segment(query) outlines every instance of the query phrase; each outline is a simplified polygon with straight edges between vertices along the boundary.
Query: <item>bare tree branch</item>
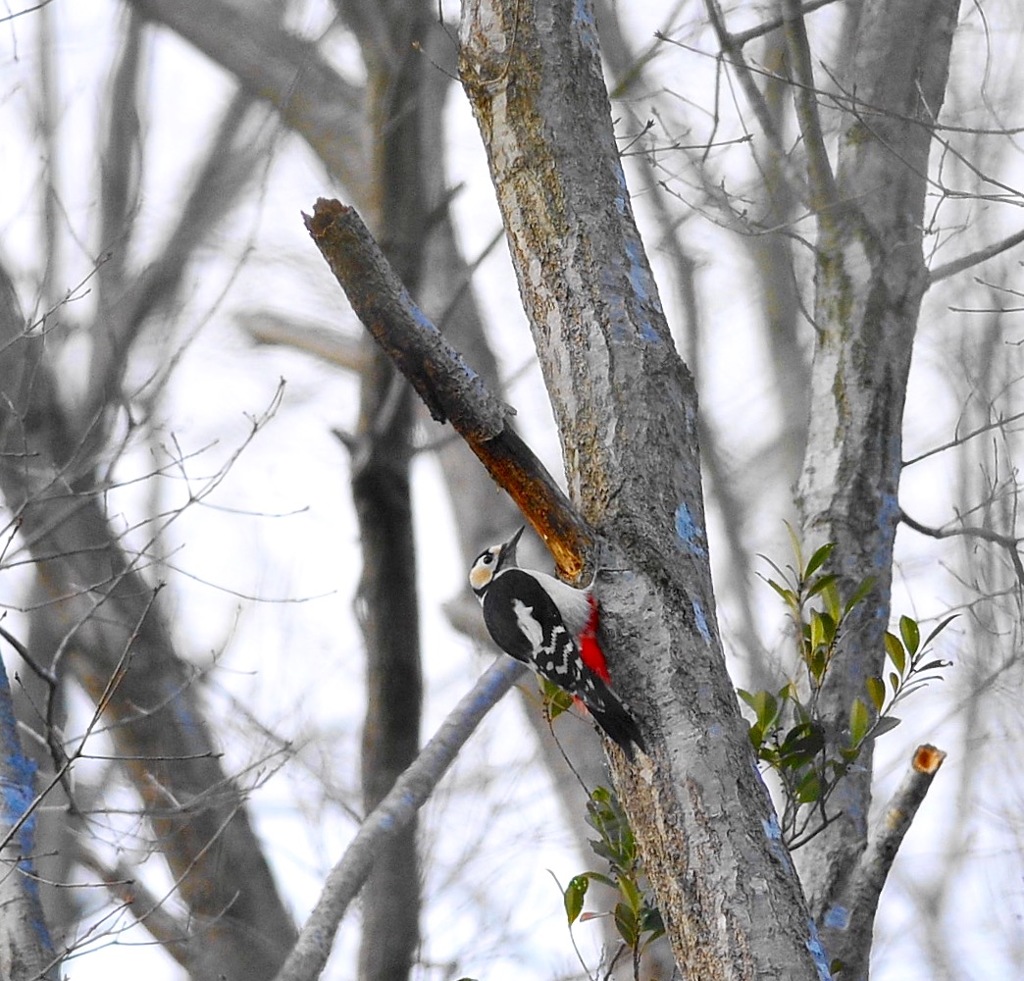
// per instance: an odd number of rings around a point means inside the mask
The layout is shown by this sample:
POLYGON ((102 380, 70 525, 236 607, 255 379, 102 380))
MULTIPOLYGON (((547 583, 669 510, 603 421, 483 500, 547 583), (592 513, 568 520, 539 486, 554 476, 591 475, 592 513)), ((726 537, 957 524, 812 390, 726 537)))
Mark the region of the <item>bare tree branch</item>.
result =
POLYGON ((84 865, 98 875, 110 893, 131 912, 136 922, 141 923, 153 938, 158 943, 184 968, 188 968, 188 943, 190 931, 187 922, 182 922, 171 910, 167 897, 160 897, 147 888, 139 879, 135 870, 125 862, 119 862, 113 866, 108 866, 88 848, 81 848, 77 857, 84 865))
POLYGON ((165 622, 150 606, 154 592, 141 573, 146 553, 128 555, 108 524, 100 496, 74 492, 57 461, 54 445, 66 432, 42 334, 26 330, 12 282, 0 268, 0 343, 12 342, 0 364, 0 487, 40 572, 39 581, 46 591, 51 615, 62 622, 70 663, 88 694, 109 713, 110 733, 130 778, 149 811, 149 819, 196 929, 217 922, 216 932, 194 936, 188 952, 197 978, 237 970, 241 964, 249 977, 264 977, 281 963, 295 933, 242 804, 242 791, 223 771, 193 686, 195 672, 176 657, 165 622))
MULTIPOLYGON (((784 25, 790 13, 785 13, 781 16, 773 18, 746 30, 732 34, 731 38, 734 45, 741 48, 751 41, 771 33, 784 25)), ((802 17, 808 14, 838 1, 836 0, 808 0, 802 4, 798 5, 798 9, 792 12, 802 17)))
POLYGON ((741 48, 726 28, 724 15, 717 0, 705 0, 705 6, 723 54, 736 73, 736 77, 765 137, 783 172, 792 185, 792 191, 797 198, 802 200, 806 198, 808 191, 806 183, 798 177, 776 126, 741 48))
POLYGON ((920 745, 914 753, 910 767, 901 783, 885 807, 851 876, 837 896, 828 914, 830 929, 836 941, 829 955, 842 964, 842 972, 851 977, 866 976, 867 959, 870 952, 873 923, 880 895, 900 846, 947 754, 931 745, 920 745))
POLYGON ((1016 421, 1024 419, 1024 410, 1007 417, 1001 417, 947 442, 903 461, 902 467, 908 467, 934 455, 959 446, 978 436, 996 429, 1001 429, 1016 421))
POLYGON ((435 421, 450 421, 499 484, 507 490, 551 551, 560 569, 570 578, 578 578, 594 539, 550 474, 507 423, 508 407, 495 398, 476 374, 416 306, 392 270, 355 210, 335 201, 319 199, 311 216, 305 216, 306 226, 365 326, 416 388, 435 421))
POLYGON ((287 960, 275 981, 316 981, 325 965, 339 924, 364 883, 383 844, 409 824, 432 793, 449 766, 485 715, 524 673, 525 667, 509 658, 500 657, 489 667, 452 711, 434 736, 380 804, 365 820, 343 856, 328 875, 320 897, 287 960))
POLYGON ((325 323, 316 323, 297 320, 291 316, 264 311, 253 310, 235 313, 233 318, 236 326, 258 344, 286 346, 306 353, 340 368, 357 373, 363 371, 368 361, 367 355, 361 340, 325 323))
POLYGON ((1024 588, 1024 562, 1021 558, 1019 546, 1022 539, 1000 533, 988 528, 979 526, 963 526, 944 529, 929 527, 917 521, 901 510, 900 517, 901 521, 920 534, 937 539, 960 537, 975 538, 997 544, 1006 551, 1020 585, 1024 588))
POLYGON ((929 271, 929 285, 957 274, 982 263, 1024 242, 1024 229, 991 244, 959 258, 941 265, 929 271))
POLYGON ((798 0, 781 0, 790 71, 796 84, 794 90, 796 114, 806 149, 811 208, 820 216, 830 219, 838 201, 837 191, 822 132, 809 45, 802 13, 798 0))

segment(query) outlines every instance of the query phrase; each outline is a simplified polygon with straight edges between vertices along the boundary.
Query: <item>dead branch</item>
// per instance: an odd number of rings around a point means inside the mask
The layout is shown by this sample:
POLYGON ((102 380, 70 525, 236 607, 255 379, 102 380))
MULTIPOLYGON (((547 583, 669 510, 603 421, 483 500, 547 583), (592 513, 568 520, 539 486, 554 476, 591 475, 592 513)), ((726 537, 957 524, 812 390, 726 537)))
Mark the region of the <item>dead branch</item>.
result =
POLYGON ((355 209, 334 200, 318 199, 311 216, 304 215, 306 226, 363 324, 413 385, 436 421, 450 421, 500 486, 508 492, 551 552, 561 572, 570 579, 578 579, 593 545, 593 535, 549 472, 506 421, 512 410, 494 395, 411 299, 355 209))

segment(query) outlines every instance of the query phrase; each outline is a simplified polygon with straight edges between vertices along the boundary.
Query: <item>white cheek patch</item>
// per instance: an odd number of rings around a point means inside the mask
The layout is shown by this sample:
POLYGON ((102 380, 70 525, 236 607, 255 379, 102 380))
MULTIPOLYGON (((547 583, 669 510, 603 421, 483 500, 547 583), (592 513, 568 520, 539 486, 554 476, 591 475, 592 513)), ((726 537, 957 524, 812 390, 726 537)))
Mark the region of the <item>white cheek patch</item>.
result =
POLYGON ((519 599, 515 599, 512 604, 519 630, 527 639, 535 651, 542 648, 544 640, 542 625, 533 617, 533 608, 528 606, 519 599))

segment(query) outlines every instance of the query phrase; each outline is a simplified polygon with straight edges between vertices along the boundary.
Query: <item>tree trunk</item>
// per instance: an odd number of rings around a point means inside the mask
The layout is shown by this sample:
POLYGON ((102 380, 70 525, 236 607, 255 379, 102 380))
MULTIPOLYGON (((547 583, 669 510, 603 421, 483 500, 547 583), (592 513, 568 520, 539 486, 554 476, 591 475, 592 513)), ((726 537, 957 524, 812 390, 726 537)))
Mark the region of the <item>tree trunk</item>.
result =
POLYGON ((613 768, 620 797, 634 825, 680 967, 692 978, 818 978, 828 973, 791 864, 780 841, 778 824, 756 767, 724 663, 714 618, 696 443, 696 405, 692 381, 673 345, 633 218, 613 135, 590 5, 541 2, 465 2, 461 29, 463 82, 480 125, 522 292, 561 436, 571 495, 585 516, 613 547, 595 563, 632 573, 599 579, 613 680, 641 717, 654 760, 631 768, 616 754, 613 768))
MULTIPOLYGON (((415 545, 409 479, 414 414, 411 390, 377 346, 367 337, 369 365, 362 378, 359 425, 352 458, 352 486, 365 561, 357 595, 357 612, 367 647, 367 706, 362 743, 362 802, 367 813, 377 806, 418 754, 422 697, 415 545)), ((383 3, 355 0, 338 4, 360 39, 367 68, 366 117, 369 121, 376 229, 384 252, 413 295, 421 283, 429 234, 427 184, 421 157, 425 106, 424 59, 420 51, 429 15, 426 3, 383 3)), ((364 888, 359 970, 360 981, 398 981, 409 976, 419 943, 420 876, 415 821, 382 849, 364 888)))
POLYGON ((138 568, 141 557, 126 554, 106 521, 99 494, 76 494, 71 485, 78 461, 60 455, 68 445, 67 430, 44 345, 45 335, 27 330, 6 272, 0 269, 0 345, 6 352, 0 363, 0 490, 34 561, 57 629, 63 631, 70 667, 106 718, 109 734, 138 793, 190 919, 173 953, 198 979, 241 974, 254 979, 273 976, 296 937, 249 821, 240 789, 221 768, 220 755, 203 720, 194 685, 195 672, 177 658, 156 605, 157 589, 146 583, 138 568))
MULTIPOLYGON (((819 197, 814 322, 817 339, 812 376, 812 407, 808 442, 798 496, 808 548, 833 540, 839 571, 850 584, 873 576, 874 586, 847 623, 842 649, 828 673, 820 701, 823 716, 835 721, 829 739, 841 742, 854 698, 866 699, 865 679, 883 673, 884 633, 888 627, 894 538, 900 511, 898 495, 901 466, 903 409, 912 348, 927 274, 921 249, 931 132, 944 98, 951 42, 958 11, 958 0, 922 4, 912 0, 867 0, 859 21, 849 78, 844 86, 849 109, 840 139, 834 194, 817 185, 819 197)), ((846 964, 844 979, 866 977, 873 911, 866 921, 855 912, 832 905, 866 844, 871 796, 871 746, 832 797, 839 818, 796 854, 811 910, 822 927, 828 953, 846 964)))

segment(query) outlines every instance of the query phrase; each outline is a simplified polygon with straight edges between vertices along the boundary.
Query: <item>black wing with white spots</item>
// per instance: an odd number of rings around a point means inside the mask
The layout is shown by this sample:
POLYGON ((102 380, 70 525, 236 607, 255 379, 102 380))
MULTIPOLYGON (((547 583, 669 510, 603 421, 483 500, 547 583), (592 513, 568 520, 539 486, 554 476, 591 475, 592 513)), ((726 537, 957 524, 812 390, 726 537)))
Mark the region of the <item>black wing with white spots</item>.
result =
POLYGON ((605 682, 582 661, 575 639, 565 625, 554 601, 532 575, 517 568, 510 568, 497 575, 486 587, 481 598, 485 623, 494 641, 508 654, 531 667, 540 675, 583 702, 598 725, 632 758, 632 744, 645 749, 637 724, 605 682))

